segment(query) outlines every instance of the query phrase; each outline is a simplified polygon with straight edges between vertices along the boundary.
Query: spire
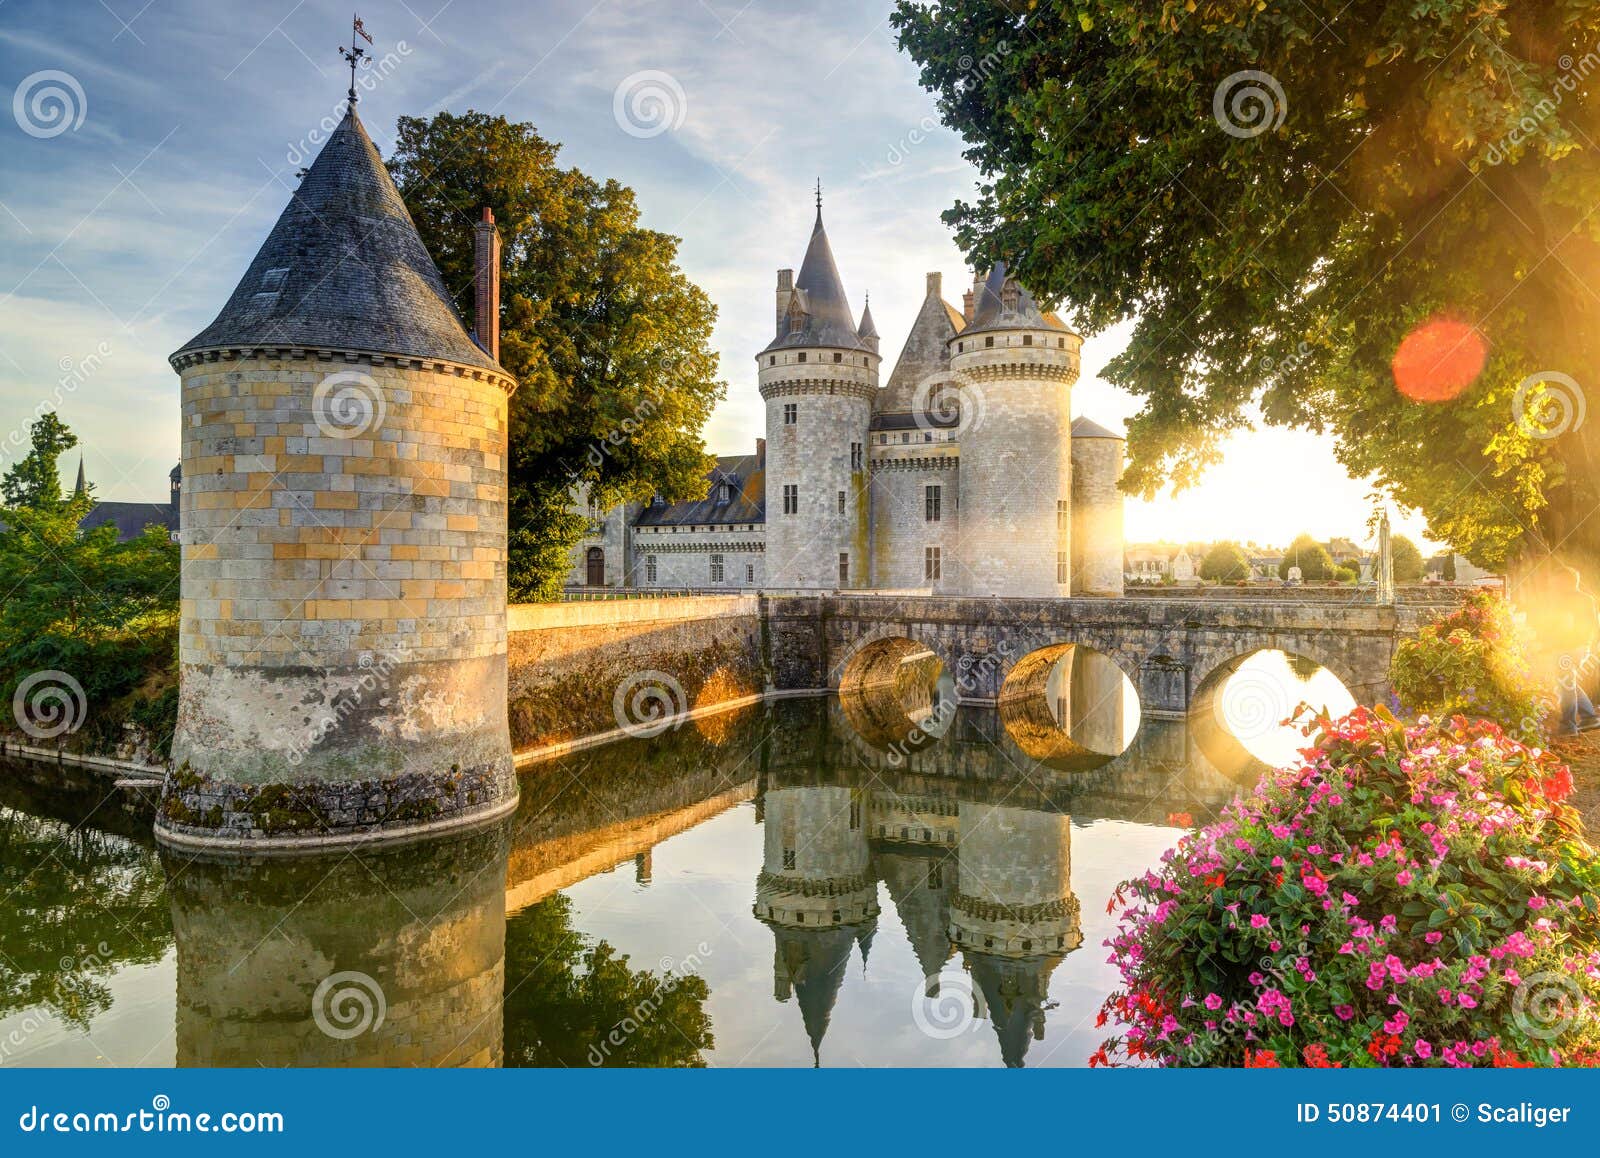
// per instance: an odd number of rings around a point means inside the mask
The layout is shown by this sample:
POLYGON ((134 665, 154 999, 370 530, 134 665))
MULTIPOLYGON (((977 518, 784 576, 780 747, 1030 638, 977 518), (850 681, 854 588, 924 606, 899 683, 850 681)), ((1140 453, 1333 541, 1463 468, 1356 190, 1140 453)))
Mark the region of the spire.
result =
POLYGON ((173 357, 211 349, 312 348, 430 358, 503 374, 501 367, 470 339, 393 181, 352 107, 318 154, 247 271, 216 319, 173 357))
POLYGON ((817 196, 817 216, 804 258, 794 283, 805 322, 798 330, 792 330, 786 319, 780 321, 777 335, 767 348, 830 346, 851 349, 869 349, 857 335, 857 325, 846 295, 821 217, 819 181, 817 196))
POLYGON ((862 344, 874 352, 878 350, 879 335, 875 327, 870 308, 870 294, 865 297, 863 313, 857 331, 857 335, 862 344))
POLYGON ((73 494, 74 499, 86 496, 87 491, 86 479, 83 456, 80 452, 80 459, 73 494))

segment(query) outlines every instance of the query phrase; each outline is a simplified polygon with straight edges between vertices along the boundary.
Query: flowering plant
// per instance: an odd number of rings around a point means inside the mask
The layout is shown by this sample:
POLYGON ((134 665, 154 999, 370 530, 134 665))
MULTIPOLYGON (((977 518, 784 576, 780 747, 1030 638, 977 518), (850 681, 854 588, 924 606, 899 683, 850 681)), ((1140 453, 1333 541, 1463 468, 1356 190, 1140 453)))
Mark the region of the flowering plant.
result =
POLYGON ((1572 788, 1569 770, 1545 752, 1522 745, 1489 720, 1403 723, 1382 709, 1359 708, 1340 719, 1317 718, 1298 763, 1268 774, 1254 791, 1229 805, 1215 824, 1184 837, 1155 870, 1120 886, 1107 909, 1126 905, 1117 934, 1107 942, 1126 987, 1108 997, 1099 1021, 1117 1026, 1090 1064, 1378 1066, 1588 1065, 1600 1060, 1600 872, 1575 810, 1562 802, 1572 788))
POLYGON ((1420 629, 1416 637, 1401 642, 1391 663, 1391 678, 1399 703, 1408 712, 1444 718, 1460 713, 1494 720, 1519 739, 1532 743, 1542 738, 1542 723, 1548 708, 1530 674, 1521 639, 1511 617, 1509 605, 1499 594, 1487 590, 1473 593, 1454 610, 1420 629))

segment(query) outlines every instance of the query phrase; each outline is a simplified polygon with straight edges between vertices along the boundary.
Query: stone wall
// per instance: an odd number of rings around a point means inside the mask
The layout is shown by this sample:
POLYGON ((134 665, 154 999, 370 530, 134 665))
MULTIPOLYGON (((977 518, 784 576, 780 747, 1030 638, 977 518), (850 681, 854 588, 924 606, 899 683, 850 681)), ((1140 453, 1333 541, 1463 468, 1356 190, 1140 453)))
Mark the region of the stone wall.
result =
POLYGON ((696 530, 678 526, 640 527, 633 532, 633 584, 640 587, 727 588, 731 590, 760 587, 765 584, 766 532, 762 523, 732 525, 711 530, 696 530), (721 558, 722 578, 713 578, 713 556, 721 558), (655 578, 650 579, 650 562, 654 560, 655 578))
POLYGON ((872 585, 877 588, 929 587, 937 592, 956 591, 961 573, 956 556, 960 526, 959 450, 943 430, 933 431, 934 443, 923 442, 924 431, 874 433, 871 450, 872 560, 872 585), (926 487, 939 486, 940 520, 928 521, 926 487), (936 579, 926 577, 926 548, 940 549, 940 576, 936 579), (903 444, 898 441, 903 432, 917 441, 903 444), (884 437, 894 441, 881 445, 877 440, 884 437))
POLYGON ((337 831, 354 790, 371 806, 357 825, 445 821, 453 812, 507 808, 515 794, 505 716, 506 467, 507 381, 484 371, 408 359, 269 351, 255 356, 193 355, 182 365, 183 571, 180 640, 181 693, 173 765, 162 821, 165 831, 255 838, 264 835, 254 797, 266 787, 292 787, 300 816, 278 818, 297 834, 337 831), (336 798, 323 799, 323 785, 343 785, 336 798))
POLYGON ((512 606, 509 613, 509 701, 513 748, 520 753, 612 732, 623 726, 648 729, 661 714, 702 711, 760 694, 768 685, 759 599, 754 594, 653 599, 645 598, 512 606))

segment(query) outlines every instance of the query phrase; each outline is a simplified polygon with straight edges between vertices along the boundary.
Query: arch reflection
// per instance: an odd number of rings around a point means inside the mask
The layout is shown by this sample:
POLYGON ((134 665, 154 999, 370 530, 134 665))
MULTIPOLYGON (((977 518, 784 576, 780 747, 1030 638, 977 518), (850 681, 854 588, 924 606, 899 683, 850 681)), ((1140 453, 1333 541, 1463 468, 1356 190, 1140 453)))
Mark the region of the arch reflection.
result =
POLYGON ((1106 654, 1080 644, 1065 643, 1039 649, 1019 659, 1002 686, 998 703, 1002 722, 1014 742, 1032 759, 1062 770, 1090 769, 1104 765, 1127 750, 1140 726, 1138 690, 1116 662, 1106 654))
POLYGON ((1306 742, 1299 723, 1290 721, 1304 707, 1340 715, 1355 707, 1354 698, 1337 676, 1311 658, 1278 650, 1266 649, 1238 657, 1219 668, 1204 680, 1197 692, 1189 721, 1198 746, 1209 761, 1229 776, 1251 781, 1265 769, 1286 764, 1306 742))

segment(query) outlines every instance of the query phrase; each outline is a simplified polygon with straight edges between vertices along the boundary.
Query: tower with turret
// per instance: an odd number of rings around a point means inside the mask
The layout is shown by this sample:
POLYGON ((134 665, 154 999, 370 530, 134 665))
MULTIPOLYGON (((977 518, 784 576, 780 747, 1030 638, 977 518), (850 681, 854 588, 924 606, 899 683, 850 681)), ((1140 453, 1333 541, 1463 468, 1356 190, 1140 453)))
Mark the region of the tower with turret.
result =
MULTIPOLYGON (((470 338, 378 152, 356 114, 353 87, 349 107, 216 319, 172 356, 182 398, 180 704, 158 834, 178 844, 286 844, 432 831, 482 820, 513 808, 516 796, 508 729, 506 668, 507 412, 514 381, 497 362, 496 311, 479 318, 479 342, 470 338)), ((492 254, 492 217, 485 212, 478 248, 492 254)))
POLYGON ((767 587, 853 588, 869 586, 870 498, 867 485, 867 443, 874 399, 878 391, 879 340, 868 308, 857 322, 850 307, 823 222, 819 192, 815 223, 798 275, 788 269, 778 270, 774 337, 758 356, 758 385, 766 407, 765 512, 765 570, 767 587))
POLYGON ((1000 263, 974 284, 972 316, 965 327, 950 339, 952 376, 959 391, 962 513, 959 550, 967 594, 1038 597, 1068 596, 1071 591, 1071 476, 1070 391, 1078 376, 1080 339, 1053 315, 1042 312, 1029 292, 1000 263))

